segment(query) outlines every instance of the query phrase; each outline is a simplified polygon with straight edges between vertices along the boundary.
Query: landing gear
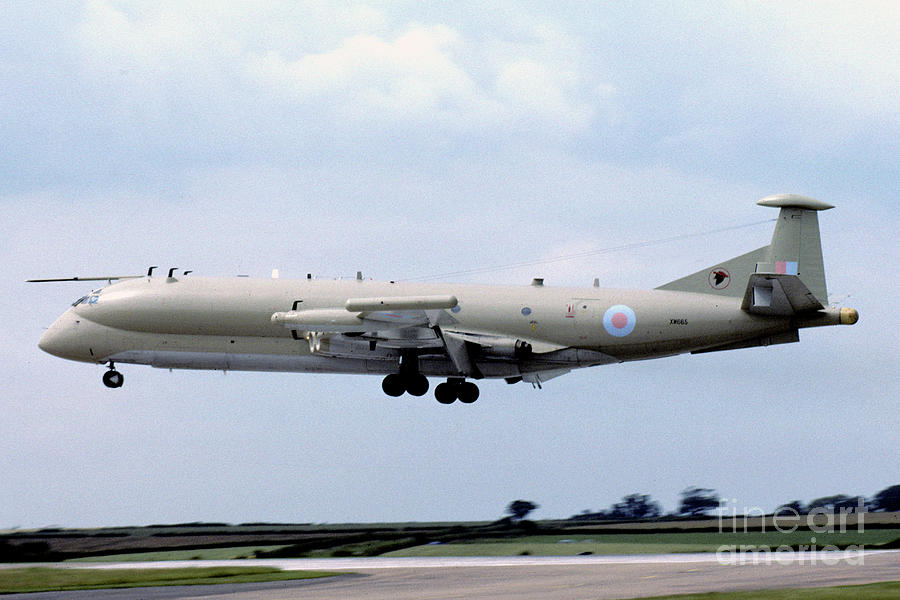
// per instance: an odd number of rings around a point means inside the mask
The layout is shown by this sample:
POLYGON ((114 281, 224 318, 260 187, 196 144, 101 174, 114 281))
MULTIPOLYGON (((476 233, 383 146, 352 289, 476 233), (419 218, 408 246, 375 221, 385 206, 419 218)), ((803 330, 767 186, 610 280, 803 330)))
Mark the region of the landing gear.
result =
POLYGON ((406 393, 416 397, 425 395, 429 388, 429 383, 427 378, 419 372, 418 357, 414 352, 403 352, 400 358, 399 373, 388 374, 382 381, 382 389, 389 396, 398 397, 406 393))
POLYGON ((402 377, 398 374, 389 374, 382 380, 382 388, 385 394, 394 397, 399 397, 407 390, 402 377))
POLYGON ((410 376, 406 381, 406 391, 411 395, 419 397, 425 395, 429 388, 429 383, 426 377, 420 374, 410 376))
POLYGON ((385 394, 394 397, 402 396, 406 392, 414 396, 423 396, 429 390, 429 383, 426 377, 418 373, 411 373, 406 375, 396 374, 390 374, 385 377, 382 382, 382 388, 385 394))
POLYGON ((105 386, 109 388, 117 388, 122 387, 124 380, 123 374, 115 370, 114 365, 110 364, 110 370, 103 374, 102 380, 105 386))
POLYGON ((445 383, 438 384, 435 389, 434 394, 437 401, 443 404, 452 404, 456 399, 456 385, 447 382, 445 383))
POLYGON ((450 378, 447 382, 439 384, 435 389, 435 397, 441 404, 451 404, 457 399, 464 403, 469 404, 475 402, 479 396, 480 392, 476 384, 459 379, 454 379, 450 378))
POLYGON ((478 399, 480 392, 476 384, 469 382, 463 382, 458 385, 457 396, 461 403, 462 402, 468 404, 474 403, 478 399))

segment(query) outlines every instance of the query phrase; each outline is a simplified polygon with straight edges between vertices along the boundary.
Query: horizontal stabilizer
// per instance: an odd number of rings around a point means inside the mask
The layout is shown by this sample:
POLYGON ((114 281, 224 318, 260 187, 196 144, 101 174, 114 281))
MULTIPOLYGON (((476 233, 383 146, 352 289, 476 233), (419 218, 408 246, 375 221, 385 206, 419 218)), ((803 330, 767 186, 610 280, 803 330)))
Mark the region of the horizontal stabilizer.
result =
POLYGON ((783 274, 763 274, 759 273, 751 275, 747 286, 742 305, 742 309, 750 313, 777 316, 790 316, 795 314, 820 310, 824 307, 800 279, 797 275, 783 274))

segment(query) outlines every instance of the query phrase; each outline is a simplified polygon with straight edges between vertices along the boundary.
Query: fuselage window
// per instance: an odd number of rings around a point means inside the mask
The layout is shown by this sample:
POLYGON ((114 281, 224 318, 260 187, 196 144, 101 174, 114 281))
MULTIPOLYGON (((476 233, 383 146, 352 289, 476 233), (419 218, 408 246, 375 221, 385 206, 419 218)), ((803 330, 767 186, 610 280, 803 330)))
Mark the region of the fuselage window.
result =
POLYGON ((82 296, 82 297, 78 299, 74 302, 72 304, 73 307, 78 305, 82 303, 87 300, 88 296, 82 296))

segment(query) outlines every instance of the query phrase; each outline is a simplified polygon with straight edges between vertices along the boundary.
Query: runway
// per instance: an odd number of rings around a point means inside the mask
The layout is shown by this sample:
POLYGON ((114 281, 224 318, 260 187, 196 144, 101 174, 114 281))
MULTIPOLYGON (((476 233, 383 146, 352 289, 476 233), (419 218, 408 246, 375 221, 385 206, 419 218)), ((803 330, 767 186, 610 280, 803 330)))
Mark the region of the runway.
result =
POLYGON ((106 600, 165 600, 174 598, 250 600, 279 600, 294 599, 329 600, 364 597, 368 600, 422 600, 460 598, 512 598, 530 600, 553 598, 572 600, 632 598, 667 594, 842 585, 900 580, 900 551, 868 551, 860 552, 812 552, 762 556, 728 562, 712 553, 655 555, 545 557, 385 558, 306 559, 82 564, 52 565, 70 568, 149 568, 219 566, 273 566, 290 570, 324 570, 350 572, 354 574, 324 579, 277 583, 29 594, 17 596, 31 600, 80 600, 90 598, 106 600))

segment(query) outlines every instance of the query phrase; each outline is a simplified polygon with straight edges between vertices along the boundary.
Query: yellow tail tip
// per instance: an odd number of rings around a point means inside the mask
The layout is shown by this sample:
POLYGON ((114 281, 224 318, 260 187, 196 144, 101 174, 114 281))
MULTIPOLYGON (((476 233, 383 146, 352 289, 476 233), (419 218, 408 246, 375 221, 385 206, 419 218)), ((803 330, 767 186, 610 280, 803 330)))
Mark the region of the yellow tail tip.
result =
POLYGON ((857 310, 852 308, 841 308, 840 313, 840 323, 843 325, 852 325, 856 323, 859 319, 859 314, 857 310))

